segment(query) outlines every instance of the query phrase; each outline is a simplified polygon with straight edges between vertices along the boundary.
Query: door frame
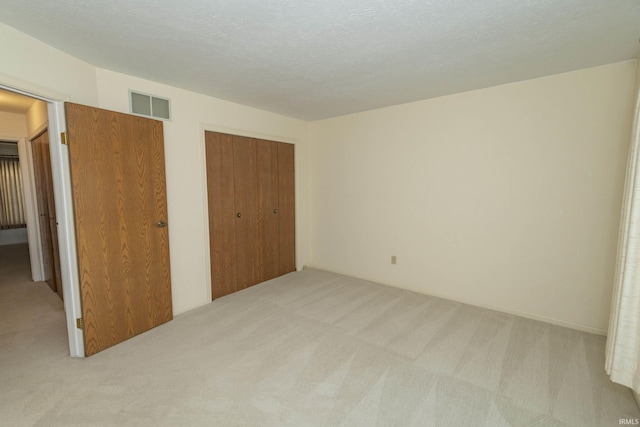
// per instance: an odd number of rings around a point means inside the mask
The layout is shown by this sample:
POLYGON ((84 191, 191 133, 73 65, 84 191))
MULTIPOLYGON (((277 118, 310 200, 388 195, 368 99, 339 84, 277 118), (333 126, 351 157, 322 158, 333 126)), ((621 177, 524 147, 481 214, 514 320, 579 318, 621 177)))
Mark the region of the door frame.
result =
POLYGON ((62 144, 61 133, 66 131, 64 100, 70 100, 68 96, 37 88, 29 88, 28 84, 21 82, 9 85, 5 83, 6 79, 0 78, 0 88, 46 102, 48 111, 48 125, 50 142, 51 162, 55 204, 58 222, 58 239, 66 321, 70 356, 75 357, 84 357, 83 332, 76 327, 76 319, 82 318, 79 286, 78 271, 70 173, 68 146, 62 144))
MULTIPOLYGON (((200 123, 200 156, 201 160, 202 192, 204 223, 205 229, 203 235, 203 243, 205 258, 205 267, 207 273, 205 277, 205 294, 209 303, 212 302, 211 273, 211 256, 209 238, 209 225, 207 169, 207 162, 205 132, 209 131, 245 137, 254 138, 285 143, 291 144, 295 146, 299 144, 299 140, 292 138, 239 129, 210 124, 200 123)), ((295 178, 295 251, 296 271, 300 269, 298 265, 300 258, 299 226, 298 222, 299 218, 298 212, 300 212, 299 202, 301 198, 299 193, 300 189, 299 183, 299 168, 294 169, 295 178)), ((294 153, 297 158, 299 150, 296 149, 294 153)), ((294 165, 299 163, 294 157, 294 165)))
POLYGON ((31 271, 31 276, 33 281, 44 281, 44 276, 42 252, 40 249, 41 238, 38 220, 38 214, 35 199, 35 188, 32 155, 29 142, 29 138, 12 136, 0 135, 0 140, 5 141, 15 142, 17 146, 20 163, 20 168, 22 179, 23 194, 25 205, 25 222, 27 226, 27 234, 31 271))

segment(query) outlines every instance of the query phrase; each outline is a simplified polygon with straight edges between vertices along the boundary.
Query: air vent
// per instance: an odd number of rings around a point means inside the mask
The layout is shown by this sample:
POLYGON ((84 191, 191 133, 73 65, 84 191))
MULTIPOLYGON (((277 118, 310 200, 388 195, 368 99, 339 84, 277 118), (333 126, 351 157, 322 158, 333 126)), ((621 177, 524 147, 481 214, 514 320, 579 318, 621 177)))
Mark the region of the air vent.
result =
POLYGON ((170 100, 168 99, 162 98, 147 94, 136 92, 129 90, 130 100, 130 110, 132 114, 166 120, 171 120, 170 109, 170 100))

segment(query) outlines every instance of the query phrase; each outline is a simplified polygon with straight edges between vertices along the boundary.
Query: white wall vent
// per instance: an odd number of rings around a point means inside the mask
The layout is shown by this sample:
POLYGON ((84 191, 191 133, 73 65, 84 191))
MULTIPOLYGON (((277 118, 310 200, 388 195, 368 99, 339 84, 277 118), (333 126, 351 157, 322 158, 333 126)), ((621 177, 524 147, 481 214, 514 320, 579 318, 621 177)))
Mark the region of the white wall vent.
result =
POLYGON ((166 120, 171 120, 170 109, 170 100, 168 99, 158 97, 151 95, 129 90, 130 110, 132 114, 166 120))

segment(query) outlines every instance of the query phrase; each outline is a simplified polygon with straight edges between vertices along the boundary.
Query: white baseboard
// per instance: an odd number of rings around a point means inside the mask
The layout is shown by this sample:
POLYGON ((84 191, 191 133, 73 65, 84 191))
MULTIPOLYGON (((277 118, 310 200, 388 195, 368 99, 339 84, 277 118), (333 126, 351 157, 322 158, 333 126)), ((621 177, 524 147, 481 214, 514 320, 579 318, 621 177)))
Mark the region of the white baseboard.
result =
POLYGON ((495 306, 479 303, 472 301, 427 293, 414 289, 404 288, 415 292, 453 301, 478 307, 514 315, 521 317, 544 322, 581 331, 598 335, 607 336, 607 330, 602 329, 574 322, 548 317, 505 307, 495 306))
POLYGON ((14 229, 0 230, 0 245, 5 245, 22 244, 28 242, 27 232, 27 228, 17 228, 19 229, 14 229))
POLYGON ((364 280, 389 286, 443 299, 492 310, 514 315, 521 317, 540 321, 581 331, 598 335, 607 336, 607 330, 575 322, 553 318, 506 307, 496 306, 458 298, 426 292, 423 290, 410 287, 398 286, 397 284, 381 282, 380 280, 372 278, 359 276, 354 276, 348 273, 341 272, 321 267, 316 267, 311 265, 308 267, 332 271, 336 273, 358 278, 364 280))

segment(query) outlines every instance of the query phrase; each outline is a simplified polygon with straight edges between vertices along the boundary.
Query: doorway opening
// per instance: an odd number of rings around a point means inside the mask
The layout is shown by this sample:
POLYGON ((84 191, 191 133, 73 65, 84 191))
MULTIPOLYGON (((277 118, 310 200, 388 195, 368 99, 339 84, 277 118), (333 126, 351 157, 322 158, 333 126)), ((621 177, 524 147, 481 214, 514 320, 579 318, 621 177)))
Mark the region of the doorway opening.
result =
POLYGON ((24 285, 28 282, 46 282, 55 297, 58 304, 62 304, 66 326, 70 356, 85 357, 81 331, 76 328, 75 319, 80 317, 76 259, 68 154, 60 139, 60 132, 65 130, 64 105, 61 99, 26 91, 0 83, 0 140, 6 141, 8 148, 17 149, 22 188, 21 192, 24 211, 24 224, 16 224, 9 234, 0 232, 0 252, 3 256, 0 262, 0 284, 5 280, 13 283, 22 280, 24 285))

